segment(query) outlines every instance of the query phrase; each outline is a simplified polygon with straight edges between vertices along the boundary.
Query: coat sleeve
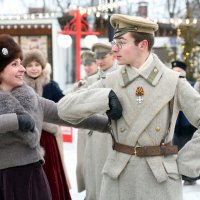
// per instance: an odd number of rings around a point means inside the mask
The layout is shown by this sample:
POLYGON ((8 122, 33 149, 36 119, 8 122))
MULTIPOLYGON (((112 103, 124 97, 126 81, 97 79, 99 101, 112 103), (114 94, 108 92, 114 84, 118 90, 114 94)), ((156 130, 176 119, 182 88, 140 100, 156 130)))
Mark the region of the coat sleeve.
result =
POLYGON ((10 113, 6 114, 1 114, 0 117, 0 133, 4 133, 10 131, 14 131, 19 129, 17 117, 16 113, 10 113))
POLYGON ((104 114, 108 109, 109 111, 109 100, 108 96, 111 90, 112 89, 106 88, 88 88, 86 89, 82 89, 68 94, 64 97, 58 102, 58 114, 60 118, 71 123, 76 124, 89 117, 95 114, 104 114))
POLYGON ((64 120, 59 117, 58 112, 57 103, 54 102, 50 100, 44 99, 46 98, 39 97, 40 104, 42 105, 43 113, 44 116, 43 117, 44 122, 47 122, 65 126, 68 126, 78 128, 88 129, 97 131, 102 132, 109 132, 108 122, 108 118, 102 115, 93 115, 85 119, 78 123, 74 124, 71 123, 64 120))
POLYGON ((178 105, 192 125, 193 125, 198 128, 196 132, 194 134, 191 140, 179 151, 178 155, 177 160, 179 171, 180 174, 185 175, 191 177, 196 177, 200 175, 200 155, 199 151, 200 143, 200 96, 198 92, 184 79, 180 79, 182 80, 179 80, 177 91, 177 95, 178 105))
POLYGON ((198 92, 200 93, 200 81, 198 79, 194 85, 194 89, 198 92))

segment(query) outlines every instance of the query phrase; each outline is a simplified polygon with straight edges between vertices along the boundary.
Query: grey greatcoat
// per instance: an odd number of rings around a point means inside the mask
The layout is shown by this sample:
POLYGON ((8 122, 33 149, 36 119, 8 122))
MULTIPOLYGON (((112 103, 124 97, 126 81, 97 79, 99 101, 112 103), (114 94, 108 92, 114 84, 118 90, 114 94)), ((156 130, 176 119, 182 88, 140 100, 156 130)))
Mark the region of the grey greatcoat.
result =
POLYGON ((58 106, 59 114, 63 119, 76 123, 88 116, 92 115, 96 112, 105 112, 108 105, 107 101, 103 102, 98 100, 99 96, 94 93, 99 93, 101 89, 94 89, 94 87, 105 87, 105 91, 102 91, 101 97, 108 95, 109 91, 106 92, 107 89, 112 88, 119 98, 123 108, 123 116, 117 121, 112 121, 112 128, 117 142, 132 146, 150 146, 159 145, 164 137, 166 142, 170 142, 173 136, 175 123, 179 110, 182 110, 191 123, 198 128, 193 137, 176 155, 148 157, 143 157, 133 156, 112 150, 107 159, 103 169, 103 179, 101 189, 100 200, 143 200, 147 199, 154 200, 182 200, 182 183, 180 174, 192 177, 197 177, 200 173, 200 156, 199 152, 200 138, 200 96, 191 86, 186 79, 180 78, 178 73, 168 68, 158 59, 156 55, 153 55, 153 59, 149 66, 141 71, 136 71, 128 65, 108 75, 106 79, 100 81, 92 88, 78 92, 61 100, 58 106), (137 102, 137 97, 135 93, 138 86, 143 87, 144 92, 142 104, 137 102), (73 105, 73 99, 77 105, 85 104, 78 116, 71 105, 73 105), (71 107, 67 114, 63 108, 67 109, 71 107))
MULTIPOLYGON (((76 168, 77 179, 78 191, 80 192, 85 189, 86 191, 86 200, 99 200, 100 189, 102 180, 102 170, 107 157, 108 153, 111 149, 111 145, 112 143, 110 135, 106 134, 100 134, 100 132, 83 129, 78 130, 77 153, 77 170, 76 168)), ((86 87, 96 82, 101 79, 105 79, 107 74, 117 69, 116 63, 113 66, 104 71, 99 69, 97 73, 87 78, 86 87)))
MULTIPOLYGON (((11 92, 5 92, 0 89, 0 102, 1 100, 0 109, 0 162, 0 170, 12 167, 20 166, 29 164, 34 163, 40 161, 44 161, 43 156, 43 152, 39 144, 41 131, 42 127, 43 121, 52 123, 51 122, 68 126, 75 126, 58 118, 57 104, 52 101, 43 98, 36 95, 32 88, 26 85, 24 85, 15 89, 11 92), (18 122, 16 113, 21 113, 23 112, 27 112, 34 118, 35 122, 35 127, 33 132, 23 132, 19 130, 18 122)), ((107 126, 107 118, 95 116, 93 119, 93 117, 88 120, 82 122, 76 127, 95 129, 93 130, 103 131, 107 126), (101 125, 97 124, 97 121, 102 123, 101 125)))

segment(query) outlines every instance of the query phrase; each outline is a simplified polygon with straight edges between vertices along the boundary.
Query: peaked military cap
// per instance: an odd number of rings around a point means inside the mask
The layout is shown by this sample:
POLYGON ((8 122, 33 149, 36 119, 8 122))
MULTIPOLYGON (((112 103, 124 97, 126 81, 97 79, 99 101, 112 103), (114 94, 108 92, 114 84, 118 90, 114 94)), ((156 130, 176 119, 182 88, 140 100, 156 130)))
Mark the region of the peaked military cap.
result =
POLYGON ((148 19, 136 16, 131 16, 120 14, 113 14, 110 19, 110 22, 112 26, 114 29, 114 38, 116 38, 128 32, 139 32, 148 33, 154 35, 154 32, 158 30, 158 24, 148 19))
POLYGON ((81 55, 81 60, 83 65, 88 65, 93 64, 91 63, 96 61, 95 58, 95 54, 91 51, 84 51, 81 55))
POLYGON ((92 48, 91 48, 92 50, 95 54, 95 58, 98 59, 103 57, 109 53, 111 53, 112 47, 110 43, 105 43, 107 42, 102 43, 98 43, 100 42, 93 44, 92 48))
POLYGON ((181 61, 176 60, 171 63, 172 65, 172 69, 176 67, 178 67, 186 71, 187 66, 186 63, 181 61))

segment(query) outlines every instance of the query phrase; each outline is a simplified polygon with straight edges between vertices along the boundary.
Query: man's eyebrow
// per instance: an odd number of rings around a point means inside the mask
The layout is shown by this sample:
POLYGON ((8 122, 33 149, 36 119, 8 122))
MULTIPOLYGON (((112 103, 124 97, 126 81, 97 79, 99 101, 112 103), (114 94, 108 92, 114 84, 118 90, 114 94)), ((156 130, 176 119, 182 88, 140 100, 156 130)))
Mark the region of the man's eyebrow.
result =
POLYGON ((122 37, 117 37, 119 38, 115 38, 117 39, 124 40, 128 40, 126 38, 122 37))

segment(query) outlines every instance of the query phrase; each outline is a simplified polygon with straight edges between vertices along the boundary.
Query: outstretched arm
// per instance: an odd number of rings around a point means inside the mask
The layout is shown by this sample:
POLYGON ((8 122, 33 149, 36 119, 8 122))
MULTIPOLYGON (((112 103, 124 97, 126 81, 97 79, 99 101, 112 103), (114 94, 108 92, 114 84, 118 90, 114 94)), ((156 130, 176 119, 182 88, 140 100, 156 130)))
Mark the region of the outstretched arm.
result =
POLYGON ((74 124, 78 123, 90 116, 97 113, 102 114, 106 113, 107 110, 109 110, 109 100, 108 96, 111 90, 112 89, 106 88, 98 88, 96 89, 84 89, 74 92, 68 94, 64 97, 58 102, 58 115, 64 120, 74 124))
POLYGON ((58 113, 57 104, 54 102, 50 100, 45 99, 39 96, 40 100, 44 114, 44 122, 54 123, 60 125, 73 127, 77 128, 81 128, 99 131, 100 132, 108 132, 108 118, 102 115, 93 115, 89 117, 84 119, 80 122, 75 124, 73 124, 64 120, 59 117, 58 113))

